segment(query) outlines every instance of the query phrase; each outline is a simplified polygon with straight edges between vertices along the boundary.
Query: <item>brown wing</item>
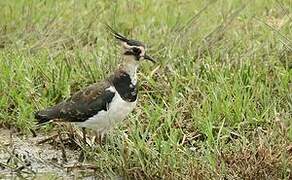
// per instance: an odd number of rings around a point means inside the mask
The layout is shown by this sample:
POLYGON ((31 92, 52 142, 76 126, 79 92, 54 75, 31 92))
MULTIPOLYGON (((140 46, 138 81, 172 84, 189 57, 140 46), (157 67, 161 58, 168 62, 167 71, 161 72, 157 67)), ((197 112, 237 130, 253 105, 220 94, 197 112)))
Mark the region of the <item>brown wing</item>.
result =
POLYGON ((108 90, 106 90, 111 84, 107 81, 100 83, 96 83, 76 93, 68 99, 54 106, 38 112, 34 115, 40 124, 54 119, 61 119, 65 121, 76 122, 82 122, 95 115, 102 110, 107 110, 108 105, 112 100, 115 93, 108 90))

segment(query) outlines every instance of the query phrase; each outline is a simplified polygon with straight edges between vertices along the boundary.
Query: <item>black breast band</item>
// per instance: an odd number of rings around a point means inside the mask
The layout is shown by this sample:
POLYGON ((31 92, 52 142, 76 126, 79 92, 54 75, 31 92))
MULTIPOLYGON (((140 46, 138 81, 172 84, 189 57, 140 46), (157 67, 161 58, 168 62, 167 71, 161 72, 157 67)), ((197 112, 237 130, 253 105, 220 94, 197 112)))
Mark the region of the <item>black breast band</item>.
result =
POLYGON ((113 80, 113 84, 115 88, 118 92, 123 100, 130 102, 134 102, 137 98, 137 96, 138 90, 137 85, 132 84, 131 79, 128 73, 123 72, 118 76, 116 76, 113 80))

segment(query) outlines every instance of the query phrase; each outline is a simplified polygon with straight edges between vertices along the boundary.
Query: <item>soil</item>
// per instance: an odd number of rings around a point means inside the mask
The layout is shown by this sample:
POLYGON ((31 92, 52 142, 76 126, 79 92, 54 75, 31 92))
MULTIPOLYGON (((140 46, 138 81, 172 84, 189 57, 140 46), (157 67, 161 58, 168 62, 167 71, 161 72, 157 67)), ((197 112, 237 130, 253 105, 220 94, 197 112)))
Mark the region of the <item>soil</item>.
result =
MULTIPOLYGON (((80 149, 72 146, 69 148, 61 148, 60 144, 56 143, 53 139, 51 143, 46 142, 46 143, 39 144, 39 142, 49 137, 41 134, 35 137, 21 135, 17 135, 17 133, 11 133, 11 130, 5 129, 0 129, 0 179, 9 179, 18 177, 21 178, 44 177, 56 177, 75 178, 80 176, 84 177, 84 173, 80 173, 76 167, 82 167, 78 161, 80 153, 80 149), (64 153, 61 149, 65 150, 66 158, 64 158, 64 153)), ((88 169, 88 171, 92 172, 92 169, 88 169)))

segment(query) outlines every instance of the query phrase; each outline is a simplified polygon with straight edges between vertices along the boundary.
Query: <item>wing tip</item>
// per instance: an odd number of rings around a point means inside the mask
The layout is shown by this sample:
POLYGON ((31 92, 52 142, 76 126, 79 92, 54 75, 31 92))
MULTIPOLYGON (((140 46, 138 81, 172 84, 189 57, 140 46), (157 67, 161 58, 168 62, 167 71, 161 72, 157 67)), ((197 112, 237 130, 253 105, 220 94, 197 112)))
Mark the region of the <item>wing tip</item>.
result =
POLYGON ((47 115, 43 114, 42 115, 42 111, 38 111, 34 113, 34 116, 37 121, 37 125, 43 124, 50 121, 51 120, 47 115))

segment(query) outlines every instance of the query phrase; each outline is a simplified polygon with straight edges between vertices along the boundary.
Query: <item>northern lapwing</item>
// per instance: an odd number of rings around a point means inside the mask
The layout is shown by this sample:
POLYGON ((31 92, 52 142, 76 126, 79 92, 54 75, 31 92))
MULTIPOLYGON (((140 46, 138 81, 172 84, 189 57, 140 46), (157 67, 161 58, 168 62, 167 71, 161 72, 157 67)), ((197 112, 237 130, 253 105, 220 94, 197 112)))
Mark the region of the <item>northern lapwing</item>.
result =
POLYGON ((150 56, 146 54, 146 49, 144 44, 138 40, 129 39, 113 30, 110 26, 107 26, 112 35, 119 41, 120 41, 123 48, 121 59, 121 63, 114 73, 107 78, 85 88, 76 93, 66 100, 56 105, 35 113, 35 117, 40 125, 47 122, 70 122, 75 124, 83 129, 83 135, 85 138, 85 128, 91 129, 97 132, 100 136, 102 138, 105 132, 119 122, 126 118, 128 114, 132 112, 136 105, 137 101, 138 88, 137 81, 137 70, 142 60, 148 60, 152 62, 156 62, 150 56))

